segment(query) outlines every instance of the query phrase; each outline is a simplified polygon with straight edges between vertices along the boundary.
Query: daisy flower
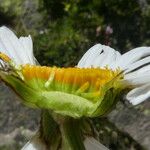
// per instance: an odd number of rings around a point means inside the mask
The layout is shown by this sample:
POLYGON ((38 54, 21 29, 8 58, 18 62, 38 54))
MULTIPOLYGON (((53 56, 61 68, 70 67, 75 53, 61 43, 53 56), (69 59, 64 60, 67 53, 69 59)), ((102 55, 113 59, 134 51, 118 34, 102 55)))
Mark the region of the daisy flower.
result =
MULTIPOLYGON (((83 135, 79 138, 76 134, 76 129, 78 125, 74 128, 75 120, 80 120, 80 118, 104 116, 109 113, 118 101, 123 90, 128 88, 128 92, 125 98, 134 105, 138 104, 149 98, 150 92, 149 93, 150 85, 150 47, 142 47, 134 49, 122 55, 117 51, 105 45, 98 44, 89 49, 84 55, 75 67, 65 68, 42 66, 36 65, 36 60, 33 54, 33 48, 31 36, 25 37, 21 37, 18 39, 12 31, 5 27, 0 27, 0 57, 1 61, 0 76, 1 80, 5 82, 9 86, 21 97, 23 103, 28 106, 41 109, 48 110, 48 114, 44 115, 44 123, 49 113, 52 117, 53 122, 57 122, 60 127, 59 131, 61 134, 63 146, 68 149, 73 150, 77 145, 79 150, 85 149, 90 150, 90 147, 95 149, 100 149, 101 145, 92 138, 90 141, 87 137, 84 141, 84 146, 78 139, 82 141, 83 135), (71 133, 74 134, 74 140, 70 140, 71 133), (68 117, 73 119, 68 122, 68 117), (59 125, 62 120, 63 125, 59 125), (72 127, 75 132, 71 131, 72 127)), ((37 141, 36 137, 31 143, 24 147, 25 150, 30 149, 36 150, 35 146, 37 141)), ((43 126, 42 132, 45 138, 47 133, 44 133, 43 126)))
POLYGON ((140 47, 133 49, 126 53, 122 55, 117 51, 116 51, 108 46, 97 44, 88 50, 84 55, 79 62, 77 66, 81 68, 95 67, 104 68, 105 68, 107 65, 109 69, 116 70, 118 67, 122 72, 123 77, 121 82, 127 85, 126 88, 132 89, 127 93, 126 97, 126 101, 127 100, 134 105, 136 105, 144 101, 150 97, 150 91, 149 93, 150 85, 150 47, 140 47))

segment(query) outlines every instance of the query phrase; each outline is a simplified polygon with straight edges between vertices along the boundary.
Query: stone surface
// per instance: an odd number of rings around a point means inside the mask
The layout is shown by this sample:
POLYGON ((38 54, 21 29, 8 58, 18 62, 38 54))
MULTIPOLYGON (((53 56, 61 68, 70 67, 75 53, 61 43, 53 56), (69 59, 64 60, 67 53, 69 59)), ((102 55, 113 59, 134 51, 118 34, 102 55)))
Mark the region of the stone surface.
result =
POLYGON ((13 131, 14 129, 19 128, 22 126, 23 128, 27 128, 31 130, 35 130, 37 127, 39 123, 39 119, 40 111, 38 110, 34 110, 27 107, 21 104, 19 97, 10 89, 4 85, 5 84, 0 83, 0 133, 9 133, 13 131))
POLYGON ((21 104, 20 99, 18 96, 1 82, 0 83, 0 150, 10 150, 10 147, 13 147, 14 149, 11 148, 11 150, 19 150, 31 137, 33 130, 34 132, 38 129, 40 112, 39 110, 34 110, 27 107, 21 104))
POLYGON ((138 142, 147 149, 150 150, 150 101, 147 101, 142 104, 136 107, 134 107, 130 105, 121 105, 110 114, 108 118, 113 123, 122 131, 128 133, 132 138, 138 142))

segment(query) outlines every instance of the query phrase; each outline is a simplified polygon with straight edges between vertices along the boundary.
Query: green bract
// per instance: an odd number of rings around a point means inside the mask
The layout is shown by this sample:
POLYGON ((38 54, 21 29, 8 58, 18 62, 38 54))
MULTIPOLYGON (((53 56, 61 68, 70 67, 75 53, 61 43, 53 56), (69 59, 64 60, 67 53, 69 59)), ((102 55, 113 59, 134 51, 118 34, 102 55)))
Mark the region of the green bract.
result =
POLYGON ((31 107, 37 108, 48 109, 60 114, 70 116, 75 118, 84 117, 82 116, 91 117, 101 116, 108 113, 116 103, 118 99, 119 94, 123 87, 119 82, 119 75, 109 82, 101 87, 100 92, 101 93, 97 101, 93 101, 85 98, 81 96, 61 91, 58 91, 46 90, 43 88, 35 88, 35 87, 37 83, 35 82, 31 84, 27 84, 27 83, 17 76, 12 74, 6 73, 1 71, 0 74, 1 79, 6 83, 13 88, 13 89, 21 98, 23 103, 31 107))

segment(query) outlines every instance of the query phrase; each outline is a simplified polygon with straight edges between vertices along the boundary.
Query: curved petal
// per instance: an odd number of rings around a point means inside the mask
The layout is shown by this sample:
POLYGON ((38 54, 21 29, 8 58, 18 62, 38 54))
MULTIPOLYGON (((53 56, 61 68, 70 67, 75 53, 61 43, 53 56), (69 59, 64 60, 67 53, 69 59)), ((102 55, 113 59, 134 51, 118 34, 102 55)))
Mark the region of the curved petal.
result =
POLYGON ((129 84, 127 85, 138 86, 143 85, 148 83, 149 81, 150 83, 150 72, 146 74, 142 74, 139 76, 131 76, 133 77, 123 79, 122 82, 124 82, 125 84, 125 82, 129 84))
POLYGON ((34 59, 35 59, 33 53, 33 44, 31 36, 30 35, 27 37, 20 37, 19 40, 23 47, 25 51, 28 58, 28 60, 30 63, 31 64, 35 64, 34 59))
POLYGON ((83 56, 79 62, 77 66, 82 68, 83 67, 103 67, 108 66, 113 69, 117 67, 115 64, 116 60, 121 56, 119 52, 116 51, 108 46, 103 45, 99 44, 97 44, 95 45, 88 50, 83 56))
MULTIPOLYGON (((140 56, 138 61, 134 62, 126 67, 124 79, 132 85, 139 85, 148 83, 150 80, 150 56, 147 56, 147 57, 140 59, 140 56)), ((149 47, 148 50, 150 50, 149 47)))
POLYGON ((132 65, 134 63, 139 61, 144 57, 146 57, 150 55, 150 47, 138 47, 140 48, 136 48, 124 54, 120 57, 116 63, 116 65, 120 67, 120 68, 124 70, 129 69, 132 65))
POLYGON ((77 66, 82 68, 83 67, 87 67, 92 65, 93 58, 94 60, 95 58, 96 57, 101 53, 102 49, 101 48, 101 44, 97 44, 95 45, 88 50, 83 56, 80 60, 77 66))
POLYGON ((145 85, 144 85, 140 87, 136 88, 132 90, 127 94, 126 99, 130 101, 128 102, 130 102, 134 105, 136 105, 148 99, 149 97, 150 99, 150 83, 145 85))
POLYGON ((131 64, 125 72, 125 73, 132 72, 133 72, 140 69, 141 68, 142 68, 147 65, 149 66, 150 64, 150 56, 147 57, 135 62, 136 63, 131 64))
POLYGON ((145 73, 146 75, 150 73, 150 65, 147 66, 145 66, 132 72, 130 72, 126 74, 125 75, 125 79, 131 79, 137 77, 143 76, 145 73))
POLYGON ((125 73, 124 80, 125 80, 131 84, 132 85, 139 85, 148 83, 150 80, 150 56, 149 56, 130 65, 130 68, 125 71, 125 73))
POLYGON ((13 59, 16 64, 25 64, 29 63, 30 64, 34 64, 33 54, 32 41, 31 37, 30 36, 28 37, 22 37, 21 36, 20 41, 13 32, 6 27, 4 26, 2 27, 0 27, 0 52, 2 52, 9 56, 9 57, 13 59))

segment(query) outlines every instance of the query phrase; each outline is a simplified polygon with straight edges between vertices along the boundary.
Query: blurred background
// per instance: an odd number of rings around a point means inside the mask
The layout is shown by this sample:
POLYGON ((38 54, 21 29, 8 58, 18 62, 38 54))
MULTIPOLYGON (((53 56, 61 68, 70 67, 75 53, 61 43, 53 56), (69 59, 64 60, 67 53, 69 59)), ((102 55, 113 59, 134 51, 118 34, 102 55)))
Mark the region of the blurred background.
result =
MULTIPOLYGON (((97 43, 108 45, 123 53, 133 48, 141 46, 150 46, 150 0, 83 0, 6 0, 0 0, 0 26, 5 25, 10 28, 19 36, 25 36, 30 34, 32 37, 34 45, 34 53, 40 64, 52 66, 75 66, 87 49, 97 43)), ((93 122, 98 133, 99 138, 101 142, 112 150, 141 150, 145 149, 150 150, 150 102, 148 101, 133 108, 131 105, 127 104, 123 101, 123 102, 118 103, 116 109, 106 118, 98 119, 94 119, 93 122)), ((10 91, 5 85, 1 83, 0 88, 0 150, 18 150, 28 141, 38 128, 40 112, 37 110, 30 109, 19 103, 19 98, 10 91)))

